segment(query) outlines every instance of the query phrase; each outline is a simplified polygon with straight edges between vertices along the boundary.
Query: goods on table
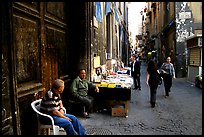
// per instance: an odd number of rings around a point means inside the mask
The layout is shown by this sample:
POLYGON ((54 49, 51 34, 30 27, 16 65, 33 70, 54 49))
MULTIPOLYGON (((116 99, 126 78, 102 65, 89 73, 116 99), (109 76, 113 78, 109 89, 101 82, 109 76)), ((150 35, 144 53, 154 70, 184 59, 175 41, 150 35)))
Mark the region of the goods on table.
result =
POLYGON ((96 86, 101 87, 116 88, 130 88, 133 83, 132 77, 128 76, 130 75, 124 74, 118 74, 116 75, 109 75, 106 80, 102 80, 102 82, 96 84, 96 86))

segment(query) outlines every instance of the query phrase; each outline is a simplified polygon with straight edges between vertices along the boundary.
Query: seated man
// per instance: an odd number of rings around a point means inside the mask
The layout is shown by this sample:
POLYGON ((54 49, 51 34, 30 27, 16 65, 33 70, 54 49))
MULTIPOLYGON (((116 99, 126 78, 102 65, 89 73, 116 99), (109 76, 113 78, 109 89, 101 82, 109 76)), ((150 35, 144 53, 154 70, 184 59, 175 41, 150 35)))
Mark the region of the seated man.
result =
MULTIPOLYGON (((85 135, 86 133, 85 129, 79 120, 74 115, 70 114, 64 113, 62 100, 61 97, 62 92, 63 94, 64 88, 64 81, 60 79, 56 79, 53 84, 51 89, 47 91, 42 99, 42 101, 40 107, 40 111, 43 113, 45 113, 51 116, 54 120, 55 125, 57 125, 64 128, 68 136, 69 135, 85 135)), ((40 119, 44 122, 46 122, 46 119, 40 119)))
POLYGON ((80 69, 78 73, 78 77, 74 79, 70 87, 70 91, 73 96, 75 97, 76 101, 78 101, 82 103, 85 107, 85 111, 84 109, 83 112, 84 117, 88 117, 88 112, 90 112, 90 110, 91 110, 93 106, 93 102, 94 98, 92 96, 88 95, 88 93, 91 89, 95 89, 96 92, 99 92, 99 88, 97 87, 91 82, 87 80, 86 79, 86 73, 85 69, 80 69))

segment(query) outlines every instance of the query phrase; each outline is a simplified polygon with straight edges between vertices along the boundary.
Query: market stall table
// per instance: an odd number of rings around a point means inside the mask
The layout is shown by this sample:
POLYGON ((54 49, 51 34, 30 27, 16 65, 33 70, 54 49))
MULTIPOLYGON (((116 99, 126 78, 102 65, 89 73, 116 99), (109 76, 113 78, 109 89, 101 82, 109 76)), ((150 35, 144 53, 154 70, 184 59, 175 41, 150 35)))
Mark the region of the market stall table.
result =
POLYGON ((103 87, 99 87, 99 92, 100 90, 99 95, 100 99, 106 100, 110 100, 125 101, 129 101, 131 98, 131 89, 129 88, 113 88, 103 87))
POLYGON ((128 107, 129 101, 131 98, 131 89, 129 88, 111 88, 103 87, 99 87, 100 93, 99 91, 99 96, 100 100, 109 101, 110 103, 109 102, 109 107, 110 107, 112 112, 112 116, 126 116, 127 118, 128 114, 128 107))
POLYGON ((101 82, 95 83, 99 88, 99 92, 97 96, 96 102, 100 102, 103 106, 104 105, 106 104, 104 102, 108 101, 109 102, 108 109, 112 108, 111 109, 112 113, 112 116, 128 116, 128 106, 129 102, 131 99, 131 90, 132 78, 128 75, 117 75, 119 76, 114 76, 114 78, 110 80, 111 82, 101 82))

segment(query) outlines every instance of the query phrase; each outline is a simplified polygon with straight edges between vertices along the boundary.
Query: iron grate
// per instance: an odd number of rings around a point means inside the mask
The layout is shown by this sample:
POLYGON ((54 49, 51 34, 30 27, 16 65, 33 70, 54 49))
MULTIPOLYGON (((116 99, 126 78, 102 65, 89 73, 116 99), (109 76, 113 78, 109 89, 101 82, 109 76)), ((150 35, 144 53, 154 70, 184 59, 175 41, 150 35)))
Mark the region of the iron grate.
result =
POLYGON ((112 135, 112 132, 109 130, 101 128, 90 128, 88 129, 87 130, 87 135, 112 135))

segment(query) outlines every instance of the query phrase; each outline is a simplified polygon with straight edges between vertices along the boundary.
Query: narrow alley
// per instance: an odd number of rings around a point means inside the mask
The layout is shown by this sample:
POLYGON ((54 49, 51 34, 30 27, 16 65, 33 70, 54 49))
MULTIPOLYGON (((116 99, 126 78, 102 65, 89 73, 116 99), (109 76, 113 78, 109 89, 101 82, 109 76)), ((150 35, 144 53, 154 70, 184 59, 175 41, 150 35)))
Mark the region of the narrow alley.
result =
POLYGON ((141 66, 141 82, 142 90, 132 90, 131 96, 131 100, 129 104, 129 113, 127 118, 123 117, 112 117, 110 112, 94 113, 91 114, 91 118, 88 119, 80 118, 81 121, 87 130, 87 133, 93 135, 202 135, 202 90, 187 82, 185 78, 178 78, 174 80, 171 93, 169 98, 164 98, 164 89, 162 84, 157 91, 157 99, 155 108, 151 108, 149 101, 149 90, 145 82, 146 74, 146 64, 143 63, 141 66))
MULTIPOLYGON (((58 102, 62 96, 63 107, 67 109, 66 113, 75 114, 70 110, 73 108, 79 109, 71 102, 78 103, 74 96, 71 96, 72 92, 70 86, 73 81, 78 77, 80 68, 85 72, 86 80, 95 83, 101 92, 96 94, 94 106, 88 119, 76 115, 84 126, 88 135, 202 135, 202 18, 202 2, 123 2, 97 2, 78 1, 70 2, 66 1, 62 2, 20 2, 6 1, 1 4, 2 22, 1 28, 2 30, 2 102, 2 135, 33 135, 42 134, 38 121, 38 112, 33 104, 47 95, 48 91, 54 91, 54 84, 56 79, 62 79, 64 85, 57 86, 59 93, 55 92, 59 97, 55 104, 59 113, 44 112, 47 114, 53 114, 59 117, 63 117, 62 104, 58 102), (146 84, 146 73, 147 66, 146 62, 153 59, 159 68, 165 60, 170 57, 175 70, 175 75, 177 79, 174 79, 169 98, 164 98, 164 85, 160 86, 157 91, 156 108, 151 108, 149 96, 149 88, 146 84), (132 78, 126 75, 120 76, 116 74, 130 74, 131 71, 130 66, 137 66, 132 63, 134 55, 138 61, 144 61, 141 65, 141 90, 131 90, 132 78), (122 117, 111 116, 118 112, 126 116, 122 117)), ((84 97, 88 97, 88 93, 89 87, 82 82, 84 89, 84 97)), ((48 130, 42 130, 44 134, 49 134, 48 130)), ((59 131, 63 135, 70 132, 59 131)), ((51 105, 45 108, 50 111, 51 105)), ((83 107, 81 110, 90 112, 83 107)), ((139 68, 134 67, 134 73, 139 68)), ((52 99, 56 100, 53 93, 52 99)), ((80 109, 75 112, 80 114, 80 109)), ((58 125, 56 121, 52 123, 58 125)))

